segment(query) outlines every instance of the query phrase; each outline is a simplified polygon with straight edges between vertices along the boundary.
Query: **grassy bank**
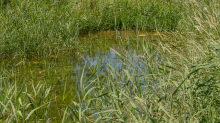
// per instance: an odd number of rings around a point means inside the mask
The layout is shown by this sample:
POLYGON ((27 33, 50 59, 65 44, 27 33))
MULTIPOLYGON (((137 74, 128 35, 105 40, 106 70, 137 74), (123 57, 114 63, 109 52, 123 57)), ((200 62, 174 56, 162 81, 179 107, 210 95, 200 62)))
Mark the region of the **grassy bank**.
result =
POLYGON ((68 49, 77 47, 77 41, 80 33, 88 33, 106 30, 148 30, 157 31, 167 30, 172 31, 178 29, 178 24, 181 19, 181 13, 185 11, 181 2, 168 2, 170 3, 147 0, 140 0, 136 1, 132 0, 111 0, 107 1, 91 0, 82 0, 43 1, 45 0, 39 1, 34 0, 26 1, 13 0, 2 5, 1 6, 1 22, 0 31, 1 29, 0 53, 2 57, 7 56, 16 55, 20 56, 35 55, 42 56, 47 53, 56 51, 56 47, 68 49))
POLYGON ((112 50, 117 54, 117 58, 123 65, 118 69, 106 62, 105 72, 100 75, 98 71, 102 68, 98 66, 99 62, 93 67, 86 66, 76 77, 78 84, 72 84, 76 80, 63 81, 59 86, 52 84, 56 75, 59 73, 62 79, 66 76, 61 70, 67 69, 65 67, 54 69, 52 62, 42 67, 44 73, 48 78, 39 80, 29 79, 30 74, 34 79, 34 74, 27 72, 27 76, 17 77, 22 67, 29 68, 28 60, 16 64, 9 67, 8 62, 2 60, 0 70, 0 122, 7 122, 112 122, 216 122, 220 122, 220 99, 219 86, 220 74, 219 70, 220 64, 219 58, 220 38, 219 31, 220 9, 219 11, 220 3, 216 0, 201 0, 175 1, 167 2, 134 0, 120 1, 64 1, 29 1, 29 2, 13 0, 6 4, 2 5, 0 20, 4 20, 0 26, 1 36, 0 42, 1 46, 0 52, 3 59, 6 57, 26 57, 30 55, 46 56, 59 50, 63 49, 71 51, 74 47, 82 47, 84 40, 80 40, 80 33, 85 32, 93 32, 105 30, 133 30, 137 32, 140 30, 156 30, 159 38, 153 41, 143 37, 131 38, 119 38, 118 43, 112 50), (137 47, 137 54, 140 64, 133 63, 128 59, 136 53, 126 51, 132 46, 127 42, 133 42, 133 46, 137 47), (54 92, 53 87, 61 88, 59 92, 54 92), (86 77, 84 75, 87 71, 91 71, 90 75, 86 77), (40 83, 32 86, 33 81, 40 83), (55 109, 56 114, 53 114, 55 109))

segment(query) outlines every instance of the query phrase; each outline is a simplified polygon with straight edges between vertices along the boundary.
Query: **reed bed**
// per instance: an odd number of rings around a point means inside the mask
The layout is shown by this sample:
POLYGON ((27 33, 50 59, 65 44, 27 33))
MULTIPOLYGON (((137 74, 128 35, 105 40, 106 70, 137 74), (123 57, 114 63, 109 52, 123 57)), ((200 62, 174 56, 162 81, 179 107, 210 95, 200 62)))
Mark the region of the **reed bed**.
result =
POLYGON ((19 79, 16 75, 15 66, 9 68, 4 59, 1 61, 0 78, 0 121, 5 122, 104 122, 210 122, 220 122, 219 73, 219 46, 220 41, 219 30, 219 1, 215 0, 206 1, 208 0, 169 1, 171 2, 141 0, 113 1, 99 1, 95 0, 85 1, 70 1, 65 0, 61 1, 22 1, 12 0, 8 3, 1 4, 1 24, 0 28, 1 34, 1 57, 20 57, 27 63, 27 57, 29 54, 33 55, 46 56, 50 53, 55 53, 56 50, 63 48, 68 50, 81 44, 78 39, 80 32, 88 32, 112 29, 116 31, 120 29, 127 30, 155 30, 159 38, 153 41, 146 38, 119 39, 117 47, 110 49, 117 54, 117 60, 122 64, 119 69, 111 65, 107 61, 104 74, 99 74, 99 62, 93 67, 85 65, 77 79, 77 84, 68 87, 68 82, 63 82, 59 94, 53 92, 50 81, 53 81, 53 73, 55 73, 51 67, 47 66, 45 68, 50 79, 36 85, 28 83, 28 79, 19 79), (137 48, 139 63, 135 63, 129 60, 135 54, 125 49, 127 49, 135 46, 137 48), (85 77, 86 71, 91 71, 90 77, 85 77), (56 109, 56 115, 53 115, 52 109, 56 109), (128 42, 133 42, 132 47, 128 42))
POLYGON ((141 0, 136 1, 134 0, 108 0, 104 1, 92 0, 64 0, 60 1, 56 0, 52 1, 38 1, 32 0, 28 1, 18 0, 12 0, 7 2, 1 2, 1 14, 0 18, 1 22, 0 27, 1 32, 0 51, 1 57, 21 56, 23 57, 40 56, 47 55, 48 52, 56 54, 57 49, 69 49, 77 47, 77 41, 79 34, 84 33, 88 34, 89 33, 105 30, 147 30, 152 31, 156 29, 160 31, 165 30, 174 30, 178 27, 178 23, 181 18, 181 11, 185 10, 179 6, 178 2, 171 2, 169 3, 149 0, 145 1, 141 0))

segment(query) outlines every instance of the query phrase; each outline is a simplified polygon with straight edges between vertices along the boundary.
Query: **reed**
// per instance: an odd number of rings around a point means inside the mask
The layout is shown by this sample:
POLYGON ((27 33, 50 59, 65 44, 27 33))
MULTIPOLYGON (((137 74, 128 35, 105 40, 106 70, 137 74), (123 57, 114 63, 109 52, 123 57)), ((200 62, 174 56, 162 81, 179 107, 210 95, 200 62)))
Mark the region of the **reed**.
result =
POLYGON ((14 1, 1 8, 1 24, 0 29, 1 33, 1 56, 5 60, 1 60, 0 75, 0 121, 5 122, 122 122, 220 122, 219 98, 220 76, 219 70, 220 66, 219 55, 220 42, 219 29, 219 3, 217 0, 181 1, 174 1, 166 2, 134 0, 119 1, 100 1, 96 0, 86 1, 30 1, 14 1), (93 31, 109 30, 113 28, 118 36, 117 45, 111 49, 117 56, 117 60, 121 65, 117 68, 106 61, 105 65, 101 66, 99 60, 93 65, 84 64, 83 68, 79 75, 74 75, 74 79, 69 78, 65 79, 67 75, 64 71, 71 72, 71 63, 64 62, 68 67, 61 66, 56 68, 56 62, 46 60, 50 53, 70 51, 74 47, 81 47, 83 53, 83 46, 87 44, 79 40, 80 32, 93 31), (123 38, 118 31, 120 29, 129 30, 134 30, 138 33, 141 30, 156 30, 158 38, 151 40, 142 36, 123 38), (40 75, 33 73, 29 63, 28 54, 36 55, 37 54, 48 63, 43 64, 40 71, 40 75), (9 63, 4 56, 9 56, 20 57, 21 62, 15 62, 9 63), (27 73, 21 77, 19 77, 23 67, 27 69, 27 73), (138 49, 135 53, 126 49, 134 48, 138 49), (45 79, 40 79, 41 76, 46 75, 45 79), (134 55, 138 62, 132 59, 134 55), (60 88, 58 93, 55 88, 60 88), (59 74, 59 80, 55 77, 59 74), (36 80, 38 83, 31 83, 36 80))
POLYGON ((76 47, 74 42, 76 42, 80 33, 90 33, 105 30, 160 30, 158 31, 167 30, 173 31, 178 28, 178 24, 181 19, 181 13, 185 11, 182 6, 183 2, 171 2, 168 4, 164 2, 153 1, 149 0, 145 1, 140 0, 138 1, 131 0, 115 1, 110 0, 106 1, 89 0, 78 0, 74 1, 68 0, 58 1, 56 0, 52 2, 48 1, 36 1, 32 0, 28 1, 14 0, 1 7, 1 24, 0 28, 1 32, 0 51, 2 57, 13 56, 29 57, 37 56, 41 57, 47 52, 53 53, 57 52, 56 47, 68 49, 76 47))

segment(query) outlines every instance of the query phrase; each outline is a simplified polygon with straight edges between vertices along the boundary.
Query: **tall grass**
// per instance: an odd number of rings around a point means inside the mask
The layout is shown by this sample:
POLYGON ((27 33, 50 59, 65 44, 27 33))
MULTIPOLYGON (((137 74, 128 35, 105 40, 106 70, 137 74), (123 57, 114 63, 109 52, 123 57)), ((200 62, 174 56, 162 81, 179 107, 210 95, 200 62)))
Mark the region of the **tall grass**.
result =
POLYGON ((79 33, 97 32, 103 30, 121 30, 119 29, 128 30, 176 30, 178 27, 178 23, 181 18, 181 12, 185 11, 181 2, 168 2, 170 3, 147 0, 147 1, 140 0, 136 1, 132 0, 116 0, 114 1, 110 0, 106 1, 90 0, 70 0, 56 1, 58 0, 50 1, 38 1, 32 0, 28 1, 18 0, 13 0, 6 3, 0 8, 1 10, 0 16, 1 24, 0 28, 1 32, 0 50, 1 56, 7 57, 12 55, 25 57, 42 56, 50 52, 54 53, 56 51, 56 47, 69 49, 77 47, 75 43, 78 39, 79 33))
MULTIPOLYGON (((2 37, 1 43, 5 46, 1 51, 2 55, 6 53, 16 55, 26 55, 29 53, 47 54, 49 50, 55 50, 57 46, 66 47, 72 47, 78 43, 72 43, 78 35, 80 31, 90 31, 106 29, 144 29, 156 29, 160 38, 153 42, 146 38, 129 39, 138 44, 139 63, 132 62, 129 58, 135 54, 126 50, 128 39, 121 39, 123 44, 112 50, 117 54, 117 59, 122 64, 119 69, 112 66, 106 61, 107 66, 104 74, 100 75, 97 71, 101 69, 98 62, 92 70, 90 77, 85 77, 86 65, 81 74, 76 85, 68 88, 66 83, 62 83, 61 95, 54 95, 50 88, 54 87, 47 83, 30 86, 23 80, 16 79, 14 70, 10 73, 3 60, 1 63, 0 80, 1 84, 0 103, 0 118, 1 122, 36 122, 40 121, 47 122, 53 121, 62 122, 167 122, 220 122, 219 96, 219 66, 220 68, 219 53, 220 39, 218 27, 219 27, 219 4, 217 0, 208 1, 204 0, 179 2, 180 1, 166 2, 126 1, 109 1, 107 2, 91 0, 92 1, 63 1, 58 4, 58 1, 48 2, 41 1, 37 2, 31 1, 32 5, 21 1, 19 3, 13 2, 7 4, 1 8, 3 10, 1 18, 7 20, 1 25, 2 37), (51 104, 59 98, 63 108, 57 108, 59 115, 50 115, 51 104), (144 11, 151 16, 149 7, 153 7, 152 12, 156 11, 158 6, 158 13, 152 18, 144 17, 144 11), (30 8, 36 10, 34 15, 24 18, 24 9, 28 13, 30 8), (14 26, 10 18, 14 18, 14 21, 21 24, 14 26), (15 6, 25 7, 17 9, 21 11, 12 11, 15 6), (168 35, 164 35, 160 30, 169 31, 168 35), (10 13, 20 13, 21 15, 10 16, 10 13), (96 19, 93 19, 94 13, 99 13, 96 19), (53 10, 55 14, 46 13, 53 10), (15 51, 8 51, 11 47, 15 51), (173 16, 178 16, 177 21, 173 16), (157 16, 164 19, 158 20, 157 16), (22 82, 24 86, 18 86, 22 82), (135 15, 136 19, 130 18, 135 15), (58 19, 53 24, 54 19, 58 19), (72 9, 67 10, 75 5, 72 9), (70 16, 71 12, 75 13, 70 16), (39 40, 39 44, 35 41, 39 40)), ((48 68, 48 74, 51 74, 52 69, 48 68)))

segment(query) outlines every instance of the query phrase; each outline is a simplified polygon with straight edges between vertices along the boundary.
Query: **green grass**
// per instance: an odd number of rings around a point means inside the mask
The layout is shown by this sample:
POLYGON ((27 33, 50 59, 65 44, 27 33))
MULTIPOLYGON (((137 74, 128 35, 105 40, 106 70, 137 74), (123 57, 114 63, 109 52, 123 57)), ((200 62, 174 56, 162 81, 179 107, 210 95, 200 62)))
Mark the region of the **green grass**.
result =
MULTIPOLYGON (((0 68, 0 122, 7 122, 105 122, 216 122, 220 122, 220 92, 220 86, 219 82, 220 78, 220 58, 219 54, 220 42, 219 24, 220 3, 216 0, 178 1, 164 2, 143 0, 103 1, 94 0, 88 1, 73 1, 69 0, 57 1, 24 1, 10 0, 12 1, 1 5, 0 45, 0 51, 2 60, 0 68), (80 39, 81 34, 91 33, 106 30, 114 30, 119 35, 117 30, 132 30, 138 34, 139 30, 149 31, 150 30, 157 31, 159 37, 152 41, 145 37, 137 37, 117 38, 115 47, 111 49, 117 54, 117 60, 123 64, 120 68, 116 68, 108 63, 104 73, 99 73, 102 67, 98 61, 95 66, 84 65, 80 75, 76 74, 74 80, 65 76, 75 68, 64 67, 64 65, 72 67, 68 60, 61 65, 56 64, 56 60, 48 60, 50 55, 68 54, 67 52, 78 48, 80 53, 86 52, 85 45, 91 45, 88 39, 80 39), (32 57, 35 56, 41 57, 45 63, 37 63, 42 65, 42 67, 34 69, 30 66, 34 66, 28 56, 32 57), (141 62, 143 66, 128 60, 135 54, 127 49, 135 48, 141 62), (54 85, 54 81, 63 81, 60 86, 54 85), (42 74, 36 75, 32 71, 42 71, 42 74), (60 80, 56 80, 56 75, 60 75, 60 80), (12 64, 7 58, 12 58, 12 64), (89 76, 83 76, 89 72, 89 76), (42 79, 43 75, 48 76, 42 79), (73 84, 76 80, 78 84, 73 84)), ((95 47, 108 47, 104 45, 95 45, 95 47)), ((105 43, 102 39, 100 43, 105 43)))
POLYGON ((95 0, 87 1, 89 0, 82 1, 78 0, 46 1, 37 1, 33 0, 27 1, 12 0, 11 2, 8 2, 1 7, 1 14, 0 18, 1 22, 0 31, 1 29, 0 53, 2 57, 13 56, 22 56, 27 57, 27 55, 32 56, 42 56, 46 53, 52 51, 56 51, 56 47, 68 49, 75 47, 77 47, 75 43, 77 40, 80 33, 88 33, 106 30, 154 30, 160 31, 164 30, 168 30, 172 31, 178 29, 178 24, 181 19, 181 13, 185 11, 181 2, 170 2, 170 3, 151 1, 152 0, 144 1, 140 0, 136 1, 132 0, 118 0, 101 1, 95 0))

